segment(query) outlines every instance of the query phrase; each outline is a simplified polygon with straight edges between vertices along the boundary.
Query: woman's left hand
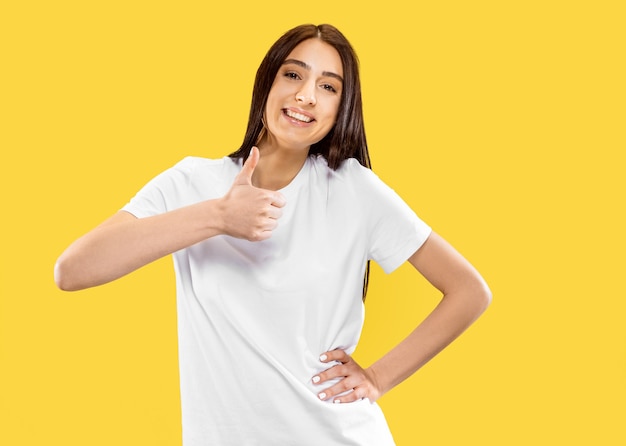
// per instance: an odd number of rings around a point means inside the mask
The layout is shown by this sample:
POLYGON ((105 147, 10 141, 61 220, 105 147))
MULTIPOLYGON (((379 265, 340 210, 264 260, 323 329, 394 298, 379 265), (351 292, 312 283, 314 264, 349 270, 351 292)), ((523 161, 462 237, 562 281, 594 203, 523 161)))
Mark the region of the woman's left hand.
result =
POLYGON ((340 363, 329 368, 323 372, 313 377, 312 382, 317 385, 321 385, 330 380, 340 378, 341 380, 332 386, 318 393, 318 397, 322 400, 326 401, 331 400, 335 403, 348 403, 367 398, 372 403, 382 395, 376 382, 376 377, 371 369, 364 369, 349 355, 345 351, 337 349, 323 353, 320 357, 320 361, 324 363, 335 361, 340 363), (340 395, 350 390, 351 392, 340 395))

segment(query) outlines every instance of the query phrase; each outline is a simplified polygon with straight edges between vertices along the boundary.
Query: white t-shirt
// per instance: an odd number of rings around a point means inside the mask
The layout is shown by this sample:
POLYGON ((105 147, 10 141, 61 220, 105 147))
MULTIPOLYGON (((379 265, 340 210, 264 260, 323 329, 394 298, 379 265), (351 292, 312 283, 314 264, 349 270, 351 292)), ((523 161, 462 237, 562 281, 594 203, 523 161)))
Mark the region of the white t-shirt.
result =
MULTIPOLYGON (((364 317, 362 291, 365 263, 372 258, 387 272, 391 272, 409 258, 429 236, 430 230, 401 199, 372 172, 353 159, 347 160, 335 171, 329 169, 323 156, 310 156, 297 176, 281 192, 288 202, 270 239, 257 243, 225 236, 216 236, 173 254, 176 274, 181 396, 184 445, 281 446, 334 445, 385 446, 395 444, 380 408, 366 400, 343 404, 321 401, 316 395, 332 384, 314 385, 310 379, 330 366, 319 361, 320 353, 338 348, 353 352, 359 339, 364 317)), ((242 162, 227 157, 216 160, 188 157, 147 184, 123 209, 141 219, 205 200, 222 197, 230 188, 242 162)))

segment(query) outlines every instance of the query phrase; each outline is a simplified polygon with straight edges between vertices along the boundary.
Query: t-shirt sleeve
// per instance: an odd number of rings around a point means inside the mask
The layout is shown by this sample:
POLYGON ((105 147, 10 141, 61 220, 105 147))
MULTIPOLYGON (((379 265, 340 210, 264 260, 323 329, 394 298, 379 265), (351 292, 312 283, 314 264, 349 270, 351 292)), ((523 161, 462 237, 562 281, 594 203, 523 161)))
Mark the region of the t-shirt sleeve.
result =
POLYGON ((128 212, 138 218, 142 218, 157 215, 175 209, 184 205, 183 201, 184 191, 188 185, 195 166, 195 161, 193 157, 187 157, 175 165, 155 177, 146 184, 121 210, 128 212))
POLYGON ((401 265, 422 246, 431 233, 431 228, 423 221, 417 215, 399 195, 382 181, 378 176, 368 169, 363 169, 363 178, 365 191, 369 238, 369 258, 377 262, 386 273, 390 273, 401 265))

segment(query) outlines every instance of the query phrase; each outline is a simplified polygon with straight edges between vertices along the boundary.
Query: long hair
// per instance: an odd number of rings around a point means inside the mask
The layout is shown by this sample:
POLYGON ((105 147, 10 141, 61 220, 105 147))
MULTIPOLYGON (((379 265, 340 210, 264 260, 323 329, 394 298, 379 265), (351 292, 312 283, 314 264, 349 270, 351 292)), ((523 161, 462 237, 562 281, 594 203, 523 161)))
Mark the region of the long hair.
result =
MULTIPOLYGON (((364 128, 358 58, 350 43, 340 31, 331 25, 325 24, 318 25, 306 24, 294 28, 288 31, 275 42, 266 54, 257 71, 253 91, 248 123, 243 142, 238 150, 229 155, 232 158, 246 160, 252 147, 258 143, 264 132, 263 118, 268 97, 278 71, 292 50, 303 41, 314 38, 319 39, 335 48, 341 58, 343 70, 343 79, 342 94, 335 124, 324 138, 310 147, 309 154, 319 154, 324 157, 332 170, 336 170, 345 159, 354 158, 363 166, 371 169, 371 165, 364 128)), ((365 300, 369 281, 370 261, 366 266, 363 287, 363 300, 365 300)))
POLYGON ((358 59, 351 45, 342 33, 330 24, 317 25, 308 24, 299 26, 288 31, 276 41, 266 54, 257 71, 255 80, 247 129, 241 147, 229 156, 246 160, 250 150, 258 141, 264 128, 263 119, 268 96, 278 71, 292 50, 303 41, 313 38, 317 38, 330 45, 338 51, 343 67, 343 88, 336 123, 324 138, 310 147, 309 154, 321 154, 327 161, 330 168, 336 170, 345 159, 356 158, 363 166, 371 168, 364 126, 358 59))

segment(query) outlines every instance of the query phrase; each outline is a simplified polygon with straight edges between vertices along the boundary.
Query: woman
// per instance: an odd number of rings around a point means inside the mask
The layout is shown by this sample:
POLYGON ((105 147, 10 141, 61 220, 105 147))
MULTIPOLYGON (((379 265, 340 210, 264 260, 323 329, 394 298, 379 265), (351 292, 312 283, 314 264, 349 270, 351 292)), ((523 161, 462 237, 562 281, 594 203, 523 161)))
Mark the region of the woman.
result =
POLYGON ((241 149, 222 159, 187 158, 149 182, 122 210, 71 245, 60 257, 54 270, 59 288, 73 291, 109 282, 167 254, 174 254, 177 289, 183 439, 184 445, 393 445, 393 440, 376 400, 421 367, 463 331, 486 309, 491 297, 485 282, 471 265, 415 215, 401 199, 371 172, 363 124, 357 58, 345 37, 330 25, 305 25, 290 30, 272 46, 257 72, 248 127, 241 149), (361 331, 369 259, 375 260, 389 273, 407 260, 444 295, 440 304, 404 341, 371 366, 364 369, 351 358, 361 331))

